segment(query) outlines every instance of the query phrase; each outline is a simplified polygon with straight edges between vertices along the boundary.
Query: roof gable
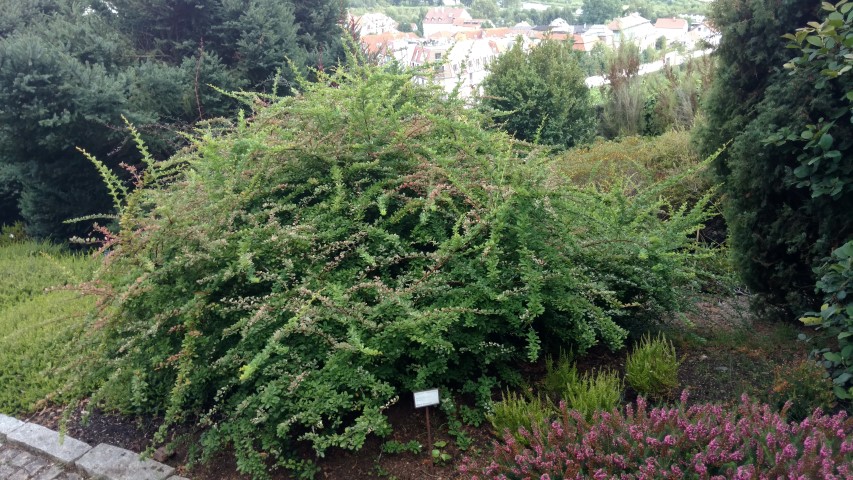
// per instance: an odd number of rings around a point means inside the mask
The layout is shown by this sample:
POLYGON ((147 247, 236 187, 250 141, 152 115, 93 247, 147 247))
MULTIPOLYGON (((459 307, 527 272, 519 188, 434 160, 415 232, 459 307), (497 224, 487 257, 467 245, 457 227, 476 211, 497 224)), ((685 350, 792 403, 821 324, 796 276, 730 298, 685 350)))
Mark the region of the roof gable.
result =
POLYGON ((435 8, 430 8, 424 18, 424 24, 452 24, 459 21, 471 20, 472 18, 464 8, 433 7, 435 8))
POLYGON ((676 18, 658 18, 655 24, 655 28, 662 29, 671 29, 686 30, 688 26, 686 19, 676 18))

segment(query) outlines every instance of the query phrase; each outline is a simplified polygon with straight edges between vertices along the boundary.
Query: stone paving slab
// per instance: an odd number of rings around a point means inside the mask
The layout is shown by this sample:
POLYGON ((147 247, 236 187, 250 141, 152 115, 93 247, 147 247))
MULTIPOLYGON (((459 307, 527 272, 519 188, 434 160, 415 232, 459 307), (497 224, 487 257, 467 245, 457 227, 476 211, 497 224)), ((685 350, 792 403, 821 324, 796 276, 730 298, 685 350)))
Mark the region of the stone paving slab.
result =
POLYGON ((67 468, 52 462, 41 455, 26 450, 19 446, 0 442, 0 479, 5 480, 87 480, 83 476, 67 468))
POLYGON ((96 479, 113 480, 165 480, 175 472, 174 468, 150 459, 142 460, 139 455, 131 451, 105 444, 100 444, 85 454, 74 463, 84 473, 96 479))
POLYGON ((60 439, 59 433, 39 425, 20 421, 8 416, 0 414, 0 480, 190 480, 175 474, 175 468, 149 459, 143 460, 134 452, 105 444, 100 444, 94 448, 83 442, 67 436, 60 439))
POLYGON ((12 417, 0 414, 0 441, 5 440, 7 435, 24 424, 24 423, 12 417))
POLYGON ((76 460, 91 449, 89 445, 81 441, 67 436, 61 439, 59 433, 37 424, 27 423, 9 433, 7 437, 10 443, 15 443, 28 449, 42 453, 52 459, 65 464, 69 464, 76 460))

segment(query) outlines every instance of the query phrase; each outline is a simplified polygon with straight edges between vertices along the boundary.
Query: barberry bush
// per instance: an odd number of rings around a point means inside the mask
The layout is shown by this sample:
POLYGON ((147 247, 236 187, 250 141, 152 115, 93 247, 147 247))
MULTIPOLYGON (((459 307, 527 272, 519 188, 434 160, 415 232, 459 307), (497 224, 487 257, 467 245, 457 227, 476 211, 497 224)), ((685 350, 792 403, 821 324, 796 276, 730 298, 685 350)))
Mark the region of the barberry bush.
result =
POLYGON ((719 478, 752 479, 798 478, 853 479, 853 420, 843 411, 831 416, 818 409, 801 422, 786 422, 785 409, 779 411, 743 396, 740 403, 732 407, 711 404, 687 405, 687 393, 682 393, 681 402, 675 406, 649 409, 641 396, 635 406, 627 405, 623 411, 618 410, 598 412, 589 422, 578 412, 561 405, 561 415, 545 429, 519 430, 521 441, 508 433, 482 461, 465 459, 459 470, 466 478, 503 480, 518 479, 715 479, 719 478))
POLYGON ((518 379, 516 365, 564 347, 582 353, 598 343, 617 350, 624 345, 627 321, 680 307, 679 289, 695 279, 689 238, 707 216, 703 201, 689 208, 670 208, 658 189, 627 198, 622 192, 547 187, 548 152, 516 141, 502 132, 482 128, 488 121, 456 99, 413 81, 414 73, 355 66, 302 86, 295 97, 244 96, 251 111, 231 123, 213 122, 199 127, 190 147, 162 165, 154 162, 138 178, 141 187, 126 195, 116 186, 120 208, 119 231, 106 233, 102 265, 92 290, 103 292, 96 336, 101 354, 91 363, 86 384, 99 384, 95 399, 127 411, 164 413, 161 441, 171 425, 191 421, 207 428, 200 443, 208 453, 227 447, 235 450, 239 470, 261 479, 275 466, 303 466, 293 455, 306 449, 321 457, 331 447, 359 450, 369 435, 386 435, 391 429, 383 411, 408 391, 436 386, 499 385, 518 379))

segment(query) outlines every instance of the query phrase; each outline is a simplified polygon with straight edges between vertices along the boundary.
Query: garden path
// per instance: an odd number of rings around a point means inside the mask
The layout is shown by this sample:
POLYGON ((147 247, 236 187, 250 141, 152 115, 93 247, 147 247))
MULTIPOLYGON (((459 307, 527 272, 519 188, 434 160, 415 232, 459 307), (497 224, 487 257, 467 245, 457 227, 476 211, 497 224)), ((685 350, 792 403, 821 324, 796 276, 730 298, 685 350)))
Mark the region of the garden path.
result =
POLYGON ((32 453, 12 444, 0 441, 0 479, 9 480, 83 480, 87 478, 56 462, 52 461, 45 456, 32 453))

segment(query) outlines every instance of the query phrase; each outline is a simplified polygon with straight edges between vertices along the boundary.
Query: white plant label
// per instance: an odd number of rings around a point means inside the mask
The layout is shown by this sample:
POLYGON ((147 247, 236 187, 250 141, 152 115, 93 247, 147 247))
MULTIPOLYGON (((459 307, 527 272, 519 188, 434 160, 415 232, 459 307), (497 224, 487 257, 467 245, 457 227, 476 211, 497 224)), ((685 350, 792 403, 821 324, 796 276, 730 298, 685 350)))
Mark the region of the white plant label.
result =
POLYGON ((426 407, 439 404, 439 389, 433 389, 431 390, 420 391, 418 392, 414 392, 414 398, 415 408, 426 407))

